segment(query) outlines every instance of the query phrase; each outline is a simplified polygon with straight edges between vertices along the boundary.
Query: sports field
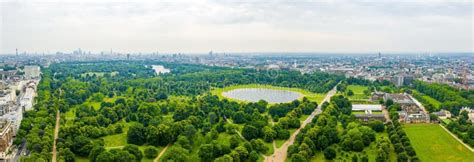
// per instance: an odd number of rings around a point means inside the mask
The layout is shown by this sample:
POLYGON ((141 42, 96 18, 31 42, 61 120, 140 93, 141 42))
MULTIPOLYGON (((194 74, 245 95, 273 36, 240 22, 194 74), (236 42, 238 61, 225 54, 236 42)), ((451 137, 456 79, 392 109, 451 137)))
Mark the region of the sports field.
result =
POLYGON ((468 149, 449 134, 440 126, 436 124, 408 124, 403 126, 417 154, 421 161, 428 161, 432 162, 439 161, 453 161, 462 162, 460 161, 473 162, 474 160, 474 153, 468 149))

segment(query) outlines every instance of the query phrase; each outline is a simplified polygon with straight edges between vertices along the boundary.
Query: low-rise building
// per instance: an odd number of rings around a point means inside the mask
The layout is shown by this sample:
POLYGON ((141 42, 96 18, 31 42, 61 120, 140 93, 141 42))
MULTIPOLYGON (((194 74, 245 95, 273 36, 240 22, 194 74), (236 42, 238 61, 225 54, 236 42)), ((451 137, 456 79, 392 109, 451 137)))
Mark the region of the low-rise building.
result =
POLYGON ((437 112, 432 113, 436 115, 437 115, 439 119, 444 119, 451 118, 452 115, 451 114, 449 111, 443 109, 437 112))
POLYGON ((0 160, 4 160, 4 161, 9 159, 8 154, 11 144, 12 146, 13 130, 11 124, 12 123, 7 120, 0 120, 0 160))

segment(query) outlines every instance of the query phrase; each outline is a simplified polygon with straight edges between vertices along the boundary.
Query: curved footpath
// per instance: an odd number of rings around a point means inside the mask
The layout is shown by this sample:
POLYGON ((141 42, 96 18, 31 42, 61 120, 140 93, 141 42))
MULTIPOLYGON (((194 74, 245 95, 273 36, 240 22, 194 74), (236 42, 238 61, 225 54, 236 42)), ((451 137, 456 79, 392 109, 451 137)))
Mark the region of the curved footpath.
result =
POLYGON ((57 110, 56 117, 56 121, 54 133, 53 149, 52 152, 52 162, 56 162, 57 160, 57 152, 56 145, 58 137, 59 130, 60 124, 60 112, 61 111, 57 110))
POLYGON ((327 102, 325 101, 329 102, 331 97, 336 94, 336 89, 337 85, 331 90, 329 91, 323 101, 318 105, 317 109, 314 110, 301 125, 290 137, 290 139, 285 142, 281 147, 275 150, 273 154, 269 156, 265 156, 265 162, 284 162, 287 156, 287 153, 288 147, 294 143, 296 136, 300 131, 303 128, 309 123, 311 122, 314 117, 322 112, 321 109, 322 103, 327 102))

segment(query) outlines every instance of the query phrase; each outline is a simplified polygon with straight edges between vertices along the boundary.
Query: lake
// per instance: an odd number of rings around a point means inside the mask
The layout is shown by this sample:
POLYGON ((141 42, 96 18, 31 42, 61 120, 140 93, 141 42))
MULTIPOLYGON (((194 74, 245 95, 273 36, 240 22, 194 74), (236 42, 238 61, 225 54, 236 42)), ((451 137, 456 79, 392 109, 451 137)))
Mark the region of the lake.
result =
POLYGON ((168 69, 161 65, 152 65, 152 69, 155 70, 156 74, 159 74, 157 75, 161 74, 170 73, 170 69, 168 69))
POLYGON ((268 102, 269 103, 283 103, 290 102, 299 98, 302 97, 302 94, 297 92, 290 91, 284 90, 279 90, 263 88, 240 88, 242 89, 229 90, 231 91, 223 92, 222 95, 226 97, 239 100, 253 102, 257 102, 260 100, 264 100, 268 102))

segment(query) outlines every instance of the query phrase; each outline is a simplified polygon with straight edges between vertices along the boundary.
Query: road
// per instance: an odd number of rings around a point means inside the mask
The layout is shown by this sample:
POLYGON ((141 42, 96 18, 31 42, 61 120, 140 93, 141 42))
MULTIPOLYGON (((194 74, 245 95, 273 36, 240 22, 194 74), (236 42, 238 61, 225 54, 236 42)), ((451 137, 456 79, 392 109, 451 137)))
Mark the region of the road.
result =
POLYGON ((294 143, 296 136, 300 131, 303 128, 309 123, 313 120, 314 117, 322 112, 321 108, 324 102, 329 102, 331 97, 335 95, 336 93, 336 86, 331 90, 329 91, 324 99, 318 106, 305 121, 301 124, 300 128, 295 131, 290 137, 290 139, 285 142, 282 146, 274 151, 274 154, 265 157, 265 162, 284 162, 287 156, 287 153, 288 147, 294 143))
POLYGON ((168 148, 169 146, 170 148, 170 144, 168 145, 164 148, 163 149, 159 154, 153 161, 154 162, 158 162, 159 160, 164 154, 168 148))
MULTIPOLYGON (((54 132, 53 151, 52 149, 53 152, 51 153, 53 153, 52 158, 52 162, 56 162, 57 160, 57 147, 56 147, 58 136, 60 124, 60 113, 59 108, 56 113, 56 120, 54 132)), ((62 93, 62 89, 59 89, 59 97, 60 97, 62 93)))
POLYGON ((56 123, 55 127, 54 134, 53 149, 52 162, 56 162, 57 157, 57 153, 56 144, 57 143, 58 135, 60 124, 60 112, 61 111, 57 110, 56 117, 56 123))

